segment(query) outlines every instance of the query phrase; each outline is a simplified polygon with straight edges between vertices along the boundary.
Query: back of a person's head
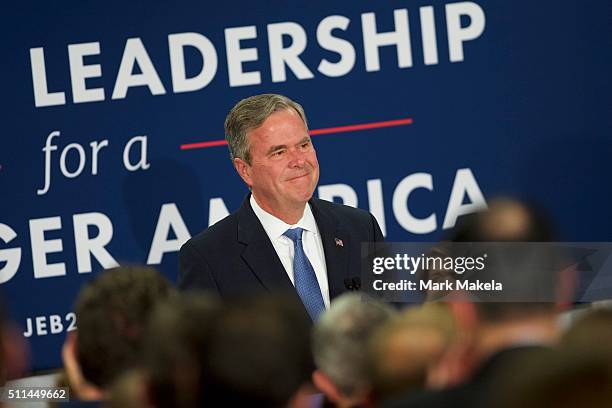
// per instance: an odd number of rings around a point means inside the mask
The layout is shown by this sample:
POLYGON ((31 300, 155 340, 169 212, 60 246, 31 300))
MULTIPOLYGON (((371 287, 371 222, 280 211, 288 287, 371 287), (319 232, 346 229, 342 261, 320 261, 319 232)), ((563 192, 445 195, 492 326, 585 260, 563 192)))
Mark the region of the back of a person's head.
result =
POLYGON ((487 249, 487 257, 485 269, 477 272, 478 276, 472 275, 461 276, 460 279, 478 279, 486 281, 496 280, 504 282, 502 292, 482 292, 474 293, 479 317, 482 321, 495 322, 514 320, 529 316, 550 314, 554 309, 556 292, 559 281, 560 253, 553 245, 540 245, 554 240, 555 234, 551 223, 544 211, 534 205, 508 198, 491 199, 486 210, 464 216, 451 235, 451 247, 455 242, 454 250, 459 252, 464 250, 463 243, 482 243, 473 247, 487 249))
POLYGON ((592 309, 577 318, 562 336, 560 342, 563 347, 579 350, 599 350, 603 353, 606 353, 612 362, 612 309, 592 309))
POLYGON ((372 335, 379 327, 395 315, 395 311, 388 305, 378 300, 355 293, 347 293, 334 300, 315 325, 313 332, 313 354, 317 368, 323 372, 345 396, 350 397, 369 392, 371 382, 367 349, 372 335))
POLYGON ((502 408, 538 408, 542 407, 571 408, 577 407, 586 408, 597 408, 609 406, 612 400, 612 368, 607 359, 596 350, 574 350, 562 348, 557 350, 549 349, 540 349, 516 359, 504 367, 503 372, 499 373, 491 387, 492 392, 489 406, 494 406, 502 408))
POLYGON ((269 295, 238 299, 225 307, 213 325, 208 342, 208 357, 202 370, 202 393, 207 404, 223 403, 228 406, 270 407, 284 407, 300 388, 309 381, 313 368, 310 340, 311 322, 302 304, 296 299, 269 295))
POLYGON ((153 269, 133 266, 134 267, 120 267, 104 271, 97 276, 82 289, 78 296, 75 307, 77 319, 77 357, 83 376, 91 383, 102 388, 107 387, 117 376, 137 363, 142 347, 144 331, 151 313, 157 303, 173 294, 174 290, 171 285, 160 273, 153 269))
POLYGON ((158 407, 187 407, 204 405, 206 391, 201 388, 201 370, 208 356, 208 343, 210 339, 212 327, 222 310, 222 303, 218 299, 203 293, 193 293, 174 297, 162 303, 155 309, 147 330, 144 350, 143 367, 147 381, 147 397, 151 405, 158 407))
POLYGON ((29 364, 29 350, 23 336, 17 326, 6 317, 5 312, 5 307, 4 303, 0 298, 0 386, 4 386, 7 381, 17 378, 26 372, 29 364))
POLYGON ((399 317, 391 320, 380 327, 375 333, 370 343, 369 348, 373 381, 373 391, 377 400, 382 400, 396 396, 408 391, 424 389, 427 385, 428 371, 434 367, 457 339, 458 335, 456 325, 452 314, 447 304, 438 302, 431 302, 418 307, 411 308, 401 313, 399 317))
POLYGON ((465 215, 459 220, 451 236, 451 241, 456 242, 549 242, 555 240, 555 232, 551 221, 543 210, 534 204, 510 198, 496 198, 489 201, 487 209, 477 212, 465 215))

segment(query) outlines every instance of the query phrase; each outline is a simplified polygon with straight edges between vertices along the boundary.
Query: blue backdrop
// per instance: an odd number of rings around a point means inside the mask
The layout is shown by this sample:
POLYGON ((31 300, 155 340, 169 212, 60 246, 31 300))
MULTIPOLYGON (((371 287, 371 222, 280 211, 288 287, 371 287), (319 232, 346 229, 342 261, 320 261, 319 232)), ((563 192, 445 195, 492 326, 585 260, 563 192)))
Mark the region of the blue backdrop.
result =
POLYGON ((390 241, 426 241, 438 239, 460 214, 473 210, 494 195, 509 194, 534 200, 549 210, 558 224, 561 239, 572 241, 611 241, 612 217, 608 215, 612 193, 610 181, 612 36, 610 3, 569 0, 550 2, 477 0, 473 2, 432 1, 218 2, 76 2, 72 5, 49 2, 4 5, 1 24, 3 134, 0 140, 0 280, 10 315, 21 324, 32 346, 35 369, 58 367, 60 345, 74 318, 70 313, 79 287, 103 268, 116 262, 149 263, 175 282, 179 244, 239 206, 247 191, 228 159, 227 146, 201 146, 196 143, 223 140, 223 121, 230 108, 243 97, 266 92, 287 94, 305 107, 322 171, 317 195, 373 211, 390 241), (370 129, 346 128, 366 124, 370 129))

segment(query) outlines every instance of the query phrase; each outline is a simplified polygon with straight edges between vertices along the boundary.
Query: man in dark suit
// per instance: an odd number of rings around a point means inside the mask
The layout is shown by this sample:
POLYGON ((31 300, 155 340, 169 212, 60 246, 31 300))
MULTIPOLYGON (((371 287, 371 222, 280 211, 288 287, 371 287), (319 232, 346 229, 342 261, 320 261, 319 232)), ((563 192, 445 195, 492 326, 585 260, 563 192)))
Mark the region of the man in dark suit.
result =
POLYGON ((360 283, 360 243, 382 241, 383 237, 377 222, 371 214, 365 211, 312 198, 319 176, 319 168, 315 151, 308 132, 306 117, 301 105, 281 95, 263 94, 241 100, 229 113, 225 122, 225 131, 234 167, 251 191, 238 211, 232 214, 188 241, 180 250, 179 287, 183 289, 203 289, 216 292, 223 297, 228 297, 261 291, 274 292, 288 292, 298 296, 313 320, 329 305, 330 300, 347 290, 359 289, 360 283))

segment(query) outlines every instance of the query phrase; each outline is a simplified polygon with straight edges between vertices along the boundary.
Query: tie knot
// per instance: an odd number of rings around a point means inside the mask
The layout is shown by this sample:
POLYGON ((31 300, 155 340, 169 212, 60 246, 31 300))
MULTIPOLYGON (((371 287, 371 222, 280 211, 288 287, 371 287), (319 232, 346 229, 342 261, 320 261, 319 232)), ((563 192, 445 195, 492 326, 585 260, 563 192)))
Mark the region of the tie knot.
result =
POLYGON ((303 229, 299 227, 296 228, 290 229, 288 229, 283 235, 285 236, 292 240, 294 243, 302 240, 302 233, 303 229))

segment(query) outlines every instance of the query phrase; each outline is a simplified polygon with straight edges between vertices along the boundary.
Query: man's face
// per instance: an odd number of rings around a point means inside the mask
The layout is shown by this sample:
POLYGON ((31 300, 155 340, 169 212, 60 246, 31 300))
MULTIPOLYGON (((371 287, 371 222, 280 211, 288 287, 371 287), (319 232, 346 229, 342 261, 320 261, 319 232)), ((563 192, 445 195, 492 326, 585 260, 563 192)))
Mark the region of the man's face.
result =
POLYGON ((299 209, 303 210, 305 204, 311 197, 319 178, 319 169, 316 153, 306 128, 298 114, 291 109, 275 112, 267 118, 259 128, 250 131, 247 135, 250 147, 251 165, 240 159, 235 159, 234 163, 240 175, 250 188, 259 205, 268 212, 278 217, 289 211, 299 209))

